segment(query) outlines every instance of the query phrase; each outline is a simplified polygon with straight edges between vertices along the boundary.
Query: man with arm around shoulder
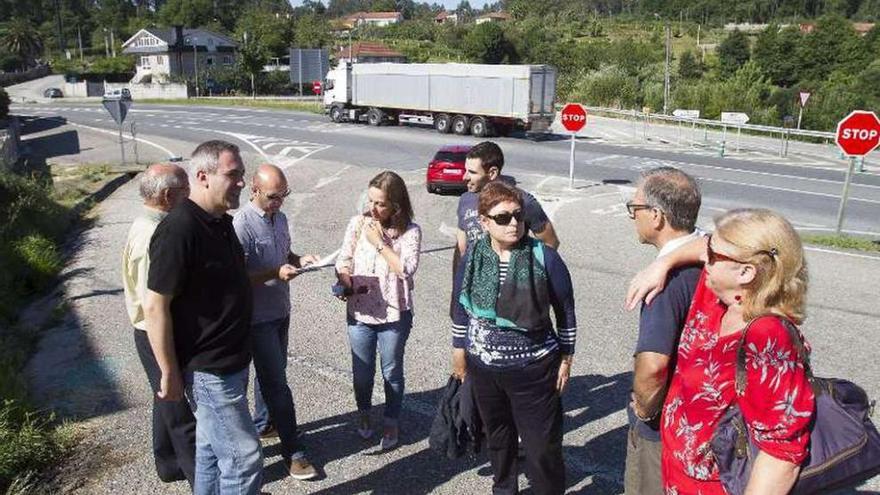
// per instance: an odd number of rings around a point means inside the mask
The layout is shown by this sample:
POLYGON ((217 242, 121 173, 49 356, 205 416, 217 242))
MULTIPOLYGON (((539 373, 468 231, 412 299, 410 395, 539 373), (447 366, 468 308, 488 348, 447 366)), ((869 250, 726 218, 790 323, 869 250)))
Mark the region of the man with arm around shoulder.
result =
MULTIPOLYGON (((631 401, 627 410, 630 424, 625 471, 625 494, 630 495, 663 495, 660 461, 661 447, 659 429, 660 415, 668 384, 675 366, 674 360, 679 339, 701 271, 700 267, 691 266, 672 271, 668 278, 666 288, 650 305, 641 305, 638 340, 634 355, 634 377, 631 401)), ((659 167, 644 172, 638 183, 633 199, 626 204, 629 217, 633 220, 640 243, 653 245, 658 251, 658 257, 666 256, 700 235, 695 226, 701 202, 701 193, 694 179, 680 170, 670 167, 659 167)))

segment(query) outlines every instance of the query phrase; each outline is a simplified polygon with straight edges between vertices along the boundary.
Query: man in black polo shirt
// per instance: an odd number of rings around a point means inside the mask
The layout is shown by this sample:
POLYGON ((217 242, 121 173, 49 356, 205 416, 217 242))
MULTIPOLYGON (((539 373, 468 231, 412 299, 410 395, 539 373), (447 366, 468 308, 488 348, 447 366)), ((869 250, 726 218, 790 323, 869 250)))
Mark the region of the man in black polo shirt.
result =
MULTIPOLYGON (((701 270, 697 265, 673 270, 668 277, 665 290, 656 297, 650 305, 643 305, 640 313, 638 342, 635 350, 632 400, 627 410, 630 422, 625 471, 625 494, 630 495, 663 495, 663 487, 660 468, 661 450, 659 427, 660 412, 665 398, 668 384, 673 374, 679 337, 685 321, 701 270)), ((643 173, 634 196, 626 205, 640 242, 654 246, 658 251, 658 257, 662 257, 688 243, 701 234, 694 229, 701 203, 701 193, 694 179, 680 170, 670 167, 658 167, 643 173)))
POLYGON ((189 169, 190 197, 159 224, 151 240, 147 298, 145 306, 148 337, 162 373, 159 398, 165 400, 183 400, 184 388, 196 417, 196 453, 195 494, 233 493, 258 494, 261 485, 262 455, 258 436, 249 412, 246 396, 249 364, 251 360, 249 326, 253 306, 243 251, 232 226, 232 217, 225 212, 238 207, 245 171, 238 148, 224 141, 208 141, 198 146, 192 155, 189 169))

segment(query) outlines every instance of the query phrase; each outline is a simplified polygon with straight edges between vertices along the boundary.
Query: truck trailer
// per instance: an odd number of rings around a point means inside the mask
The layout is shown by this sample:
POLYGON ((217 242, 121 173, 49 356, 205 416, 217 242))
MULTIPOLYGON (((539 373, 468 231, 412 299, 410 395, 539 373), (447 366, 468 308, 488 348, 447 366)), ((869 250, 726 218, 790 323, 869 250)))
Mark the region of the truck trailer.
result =
POLYGON ((413 122, 430 123, 439 133, 471 134, 478 137, 509 134, 514 128, 534 132, 546 132, 553 121, 555 111, 556 69, 547 65, 504 65, 458 64, 343 63, 327 73, 324 89, 324 110, 334 122, 366 120, 369 125, 395 125, 401 122, 413 122))

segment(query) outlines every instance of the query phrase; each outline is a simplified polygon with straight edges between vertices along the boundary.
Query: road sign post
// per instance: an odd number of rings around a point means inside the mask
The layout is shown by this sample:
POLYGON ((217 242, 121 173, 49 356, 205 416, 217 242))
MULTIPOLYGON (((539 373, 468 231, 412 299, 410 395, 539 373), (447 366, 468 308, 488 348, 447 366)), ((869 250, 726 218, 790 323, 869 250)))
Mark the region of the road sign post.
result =
POLYGON ((574 188, 574 171, 576 134, 586 125, 587 111, 579 104, 575 104, 569 103, 564 106, 561 112, 561 121, 566 130, 571 131, 570 167, 569 175, 570 183, 570 188, 574 188))
MULTIPOLYGON (((737 134, 736 151, 739 152, 740 147, 741 125, 745 124, 749 121, 749 117, 747 114, 739 112, 721 112, 721 122, 728 124, 733 124, 737 126, 737 134)), ((724 152, 723 150, 726 144, 726 125, 724 129, 721 156, 723 157, 724 152)))
POLYGON ((844 220, 845 210, 854 168, 857 159, 862 158, 880 145, 880 120, 874 112, 857 110, 852 112, 838 123, 835 141, 843 153, 850 157, 837 217, 836 234, 840 235, 844 220))
POLYGON ((132 103, 131 99, 120 96, 104 97, 102 104, 117 124, 118 125, 119 139, 121 158, 121 163, 125 164, 125 155, 123 135, 123 123, 127 115, 132 103))
POLYGON ((812 93, 801 91, 799 94, 799 111, 797 121, 797 129, 800 130, 801 126, 802 117, 804 108, 811 94, 812 93))

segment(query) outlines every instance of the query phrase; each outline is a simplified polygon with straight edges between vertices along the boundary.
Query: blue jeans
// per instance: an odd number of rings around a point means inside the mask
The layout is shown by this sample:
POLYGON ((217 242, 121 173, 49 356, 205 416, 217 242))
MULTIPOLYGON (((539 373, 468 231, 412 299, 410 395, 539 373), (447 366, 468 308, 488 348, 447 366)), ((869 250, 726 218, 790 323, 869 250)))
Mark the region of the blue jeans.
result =
POLYGON ((359 412, 368 412, 372 405, 372 394, 375 372, 377 345, 381 361, 381 366, 384 382, 385 400, 384 417, 387 424, 396 425, 400 414, 404 393, 404 351, 406 342, 412 327, 412 311, 401 312, 401 319, 396 322, 376 325, 365 324, 349 318, 348 323, 349 338, 352 352, 352 367, 356 402, 359 412))
POLYGON ((256 372, 255 389, 255 415, 254 422, 257 428, 265 427, 270 416, 278 432, 281 444, 282 456, 286 458, 299 458, 305 455, 303 444, 298 441, 296 412, 292 394, 287 382, 286 370, 289 329, 289 316, 277 320, 252 324, 251 328, 253 361, 256 372))
POLYGON ((222 375, 196 371, 186 374, 187 395, 196 418, 196 470, 193 490, 195 495, 258 494, 261 488, 263 460, 260 442, 248 408, 247 395, 248 367, 240 371, 222 375))

